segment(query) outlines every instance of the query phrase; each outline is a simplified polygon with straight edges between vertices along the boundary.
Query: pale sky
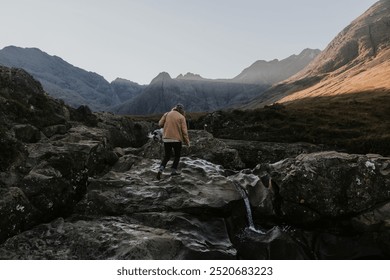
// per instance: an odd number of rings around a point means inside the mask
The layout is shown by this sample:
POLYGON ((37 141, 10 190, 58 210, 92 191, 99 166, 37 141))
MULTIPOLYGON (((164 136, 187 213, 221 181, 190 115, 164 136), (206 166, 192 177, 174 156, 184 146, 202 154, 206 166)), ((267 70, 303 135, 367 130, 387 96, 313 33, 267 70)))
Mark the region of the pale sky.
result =
POLYGON ((149 84, 151 80, 161 72, 168 72, 172 77, 189 72, 195 73, 207 78, 232 78, 258 60, 283 59, 293 54, 298 54, 305 48, 324 49, 337 34, 353 20, 367 10, 377 0, 205 0, 0 0, 0 48, 11 45, 22 47, 36 47, 49 54, 58 56, 75 66, 100 74, 110 82, 118 77, 127 79, 142 84, 149 84))

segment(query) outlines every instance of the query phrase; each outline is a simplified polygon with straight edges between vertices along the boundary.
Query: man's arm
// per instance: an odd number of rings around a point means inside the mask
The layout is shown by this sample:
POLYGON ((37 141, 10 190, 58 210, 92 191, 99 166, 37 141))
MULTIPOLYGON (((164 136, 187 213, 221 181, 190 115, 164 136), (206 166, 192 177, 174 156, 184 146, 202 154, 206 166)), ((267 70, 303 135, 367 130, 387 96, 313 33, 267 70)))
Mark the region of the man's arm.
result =
POLYGON ((190 142, 188 132, 187 126, 185 118, 182 118, 181 121, 181 130, 184 142, 188 145, 186 146, 190 146, 190 142))
POLYGON ((165 113, 161 118, 158 124, 159 124, 160 127, 163 128, 165 124, 166 118, 166 117, 168 113, 165 113))

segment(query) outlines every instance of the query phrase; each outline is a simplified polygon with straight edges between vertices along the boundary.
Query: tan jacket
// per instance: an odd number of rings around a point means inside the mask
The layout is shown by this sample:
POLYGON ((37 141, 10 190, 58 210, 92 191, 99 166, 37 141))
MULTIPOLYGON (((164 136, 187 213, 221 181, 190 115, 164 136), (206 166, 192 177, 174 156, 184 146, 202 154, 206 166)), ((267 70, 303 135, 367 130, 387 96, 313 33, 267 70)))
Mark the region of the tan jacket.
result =
POLYGON ((163 129, 163 139, 168 139, 177 140, 190 146, 190 141, 189 139, 187 126, 185 117, 180 113, 173 109, 171 111, 163 115, 159 122, 159 126, 164 128, 163 129))

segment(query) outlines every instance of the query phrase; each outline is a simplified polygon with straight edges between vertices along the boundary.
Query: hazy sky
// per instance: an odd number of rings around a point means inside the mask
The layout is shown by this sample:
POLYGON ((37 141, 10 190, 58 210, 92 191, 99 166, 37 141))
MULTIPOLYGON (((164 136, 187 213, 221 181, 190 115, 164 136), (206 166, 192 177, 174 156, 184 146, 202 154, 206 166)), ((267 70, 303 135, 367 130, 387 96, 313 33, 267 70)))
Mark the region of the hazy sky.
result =
POLYGON ((24 47, 37 47, 51 55, 57 55, 73 65, 100 74, 110 81, 118 77, 127 79, 143 84, 147 84, 159 73, 166 70, 173 78, 182 73, 193 72, 208 78, 232 78, 257 60, 283 59, 293 54, 299 54, 304 48, 315 48, 324 49, 327 45, 340 31, 377 1, 372 0, 204 0, 0 0, 0 49, 9 45, 24 47))

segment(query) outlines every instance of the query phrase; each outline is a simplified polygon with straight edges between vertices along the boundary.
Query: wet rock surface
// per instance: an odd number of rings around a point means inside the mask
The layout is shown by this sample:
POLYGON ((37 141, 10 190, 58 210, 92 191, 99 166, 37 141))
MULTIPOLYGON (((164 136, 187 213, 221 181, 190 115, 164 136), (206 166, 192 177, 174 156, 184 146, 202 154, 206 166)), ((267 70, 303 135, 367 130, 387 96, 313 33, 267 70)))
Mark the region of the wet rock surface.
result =
MULTIPOLYGON (((199 158, 183 157, 181 163, 181 176, 171 176, 168 169, 161 180, 155 180, 160 160, 140 157, 138 148, 133 150, 135 154, 127 153, 122 156, 102 174, 96 174, 89 176, 85 193, 73 206, 71 214, 57 213, 59 217, 38 225, 30 224, 28 229, 7 239, 0 247, 0 257, 4 259, 344 259, 385 258, 389 256, 388 235, 388 203, 382 204, 387 198, 378 194, 388 188, 387 158, 376 156, 351 155, 329 152, 302 155, 275 163, 235 172, 227 172, 223 167, 199 158), (346 166, 341 170, 348 170, 347 165, 354 171, 353 176, 365 176, 370 188, 361 187, 350 192, 350 202, 344 202, 337 196, 348 192, 333 192, 322 185, 322 190, 308 191, 319 185, 299 182, 293 185, 294 180, 305 178, 315 170, 317 175, 324 180, 335 165, 334 160, 338 160, 338 166, 346 166), (239 188, 244 190, 249 200, 255 228, 248 228, 248 214, 239 188), (373 178, 373 166, 382 176, 376 175, 375 184, 369 181, 373 178), (289 188, 296 195, 301 195, 295 202, 289 188), (367 200, 356 199, 363 194, 367 200), (300 174, 298 170, 309 172, 300 174)), ((14 189, 14 199, 19 198, 18 207, 15 203, 10 207, 17 207, 34 216, 34 210, 44 212, 38 207, 28 207, 29 199, 23 204, 24 191, 14 189)), ((347 176, 342 173, 340 178, 334 176, 329 179, 333 188, 351 188, 350 183, 331 181, 347 176)))

